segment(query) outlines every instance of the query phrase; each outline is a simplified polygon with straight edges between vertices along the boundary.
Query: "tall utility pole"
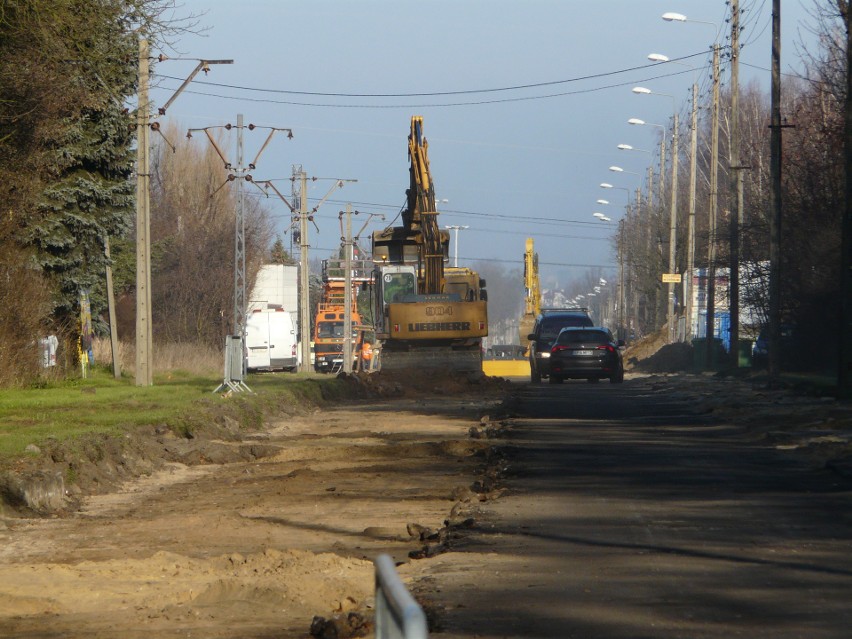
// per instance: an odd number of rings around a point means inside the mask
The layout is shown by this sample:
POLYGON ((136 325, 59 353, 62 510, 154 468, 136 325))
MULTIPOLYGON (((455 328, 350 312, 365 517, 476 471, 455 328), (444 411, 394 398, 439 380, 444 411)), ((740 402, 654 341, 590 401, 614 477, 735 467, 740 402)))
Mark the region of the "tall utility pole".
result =
POLYGON ((684 293, 686 304, 686 341, 690 340, 692 336, 693 288, 693 274, 695 266, 695 222, 696 200, 697 150, 697 113, 698 85, 694 81, 692 88, 691 130, 690 141, 690 170, 688 216, 688 235, 686 279, 687 284, 684 288, 684 293))
POLYGON ((715 309, 716 245, 718 193, 718 145, 719 123, 719 89, 720 79, 719 62, 720 46, 716 42, 713 46, 713 81, 711 123, 711 151, 708 256, 706 291, 706 366, 711 369, 715 350, 715 309))
MULTIPOLYGON (((677 207, 678 148, 678 115, 675 111, 673 118, 672 170, 670 205, 670 223, 669 246, 668 274, 674 274, 676 270, 677 207)), ((676 334, 676 319, 674 306, 675 290, 675 282, 668 282, 668 303, 667 314, 669 329, 668 342, 672 343, 676 334)))
POLYGON ((742 170, 739 147, 740 143, 739 128, 739 89, 738 85, 739 67, 739 0, 731 0, 731 116, 729 150, 730 156, 729 174, 731 190, 731 200, 736 203, 736 210, 730 210, 729 267, 730 352, 730 368, 738 369, 739 361, 740 287, 739 277, 740 261, 740 227, 743 221, 743 191, 742 170))
POLYGON ((347 203, 345 215, 346 216, 345 233, 343 238, 345 255, 345 275, 344 318, 343 371, 351 374, 353 361, 352 342, 352 250, 352 232, 351 219, 352 211, 351 204, 347 203))
POLYGON ((847 44, 846 48, 847 60, 847 87, 845 109, 845 209, 843 217, 841 245, 841 329, 838 380, 839 397, 852 398, 852 11, 847 10, 846 17, 847 44))
POLYGON ((618 223, 618 241, 619 277, 617 285, 617 338, 627 341, 627 331, 625 330, 624 311, 624 303, 625 272, 624 263, 625 256, 624 237, 624 217, 618 223))
POLYGON ((300 372, 306 372, 311 370, 310 353, 310 342, 311 328, 310 313, 308 247, 308 219, 307 176, 304 170, 300 170, 298 176, 300 184, 299 203, 300 254, 299 269, 299 294, 301 362, 300 372))
POLYGON ((149 386, 153 385, 152 356, 152 333, 150 251, 150 210, 149 125, 150 114, 149 93, 149 42, 144 38, 139 41, 139 80, 137 115, 137 164, 136 209, 136 359, 135 386, 149 386))
POLYGON ((238 392, 249 388, 242 383, 245 373, 245 365, 244 350, 247 306, 246 299, 246 278, 244 182, 255 182, 249 171, 256 168, 260 158, 274 135, 280 131, 287 131, 289 139, 293 137, 291 129, 272 127, 257 127, 252 124, 245 126, 242 114, 238 114, 236 127, 230 123, 220 126, 214 126, 197 129, 188 129, 187 138, 191 138, 194 131, 203 131, 211 145, 221 159, 228 174, 223 186, 229 182, 236 181, 236 202, 235 211, 233 323, 229 334, 225 339, 226 348, 225 359, 226 378, 217 390, 225 387, 238 392), (270 133, 253 161, 246 166, 244 159, 244 131, 245 127, 251 131, 257 128, 269 128, 270 133), (237 148, 236 167, 229 159, 209 131, 216 128, 237 129, 237 148))
POLYGON ((772 11, 771 87, 770 182, 770 238, 769 325, 768 357, 770 384, 776 385, 780 370, 781 258, 781 233, 782 217, 781 194, 781 167, 782 135, 780 107, 780 77, 781 29, 780 0, 773 0, 772 11))
MULTIPOLYGON (((150 212, 150 185, 149 130, 156 125, 150 125, 149 77, 149 45, 145 37, 139 40, 137 126, 136 245, 136 367, 135 380, 137 386, 149 386, 153 385, 152 342, 150 212)), ((167 109, 200 71, 208 72, 211 64, 232 64, 234 60, 207 60, 201 59, 193 71, 165 104, 157 110, 159 115, 165 115, 167 109)), ((165 56, 160 56, 159 60, 166 60, 165 56)))
POLYGON ((245 248, 244 195, 244 179, 251 179, 247 174, 244 160, 243 114, 237 114, 237 166, 235 171, 237 194, 235 222, 234 279, 233 334, 239 336, 241 341, 245 340, 246 317, 247 310, 245 285, 246 281, 245 248))

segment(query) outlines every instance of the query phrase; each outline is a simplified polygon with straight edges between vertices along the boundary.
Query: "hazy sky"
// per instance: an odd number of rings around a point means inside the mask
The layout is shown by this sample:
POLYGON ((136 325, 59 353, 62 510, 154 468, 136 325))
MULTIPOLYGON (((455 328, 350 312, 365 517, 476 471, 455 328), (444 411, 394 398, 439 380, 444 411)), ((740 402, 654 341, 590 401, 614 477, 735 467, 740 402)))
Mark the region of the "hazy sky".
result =
MULTIPOLYGON (((658 149, 658 128, 628 125, 628 117, 665 125, 671 119, 674 101, 685 122, 694 74, 702 90, 709 90, 709 51, 714 39, 727 43, 727 4, 722 0, 367 0, 243 0, 186 0, 184 10, 200 13, 205 36, 184 36, 177 45, 185 57, 234 58, 235 65, 215 67, 179 97, 167 114, 185 128, 234 123, 239 112, 249 124, 293 128, 295 139, 275 138, 253 172, 254 179, 289 178, 294 164, 303 166, 308 175, 359 180, 334 193, 316 217, 321 233, 311 228, 312 257, 327 257, 339 244, 338 212, 350 201, 356 210, 384 214, 390 224, 403 204, 408 180, 407 139, 411 115, 423 115, 437 197, 442 225, 469 225, 459 236, 459 261, 496 260, 508 267, 521 266, 525 237, 534 237, 547 284, 581 275, 587 265, 614 265, 609 238, 628 198, 644 178, 650 154, 616 149, 621 142, 646 150, 658 149), (651 52, 684 59, 689 66, 655 65, 646 58, 651 52), (686 15, 691 22, 674 24, 660 18, 668 10, 686 15), (638 84, 673 97, 636 95, 630 89, 638 84), (598 210, 612 218, 610 226, 591 216, 598 210), (620 188, 604 192, 599 183, 609 182, 620 188), (612 164, 626 169, 621 175, 607 170, 612 164)), ((771 0, 742 0, 742 82, 756 78, 769 88, 771 0)), ((811 36, 805 27, 815 0, 782 1, 782 67, 787 72, 800 68, 796 43, 811 36)), ((157 64, 153 101, 162 105, 195 64, 178 60, 157 64)), ((245 156, 250 162, 265 139, 265 130, 245 133, 245 156)), ((281 232, 289 225, 289 212, 283 203, 270 199, 281 232)), ((308 188, 311 200, 324 196, 331 183, 317 180, 308 188)), ((289 194, 289 180, 278 187, 289 194)), ((196 135, 192 144, 207 143, 196 135)))

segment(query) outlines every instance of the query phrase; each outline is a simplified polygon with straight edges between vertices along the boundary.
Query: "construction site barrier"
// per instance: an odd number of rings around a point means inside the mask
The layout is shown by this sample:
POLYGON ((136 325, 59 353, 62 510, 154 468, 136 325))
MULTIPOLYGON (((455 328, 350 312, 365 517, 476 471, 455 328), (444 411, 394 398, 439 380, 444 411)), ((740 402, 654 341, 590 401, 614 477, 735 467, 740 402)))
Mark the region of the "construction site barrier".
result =
POLYGON ((428 628, 425 614, 420 606, 409 593, 398 575, 392 558, 386 554, 380 554, 375 561, 375 639, 428 639, 428 628))

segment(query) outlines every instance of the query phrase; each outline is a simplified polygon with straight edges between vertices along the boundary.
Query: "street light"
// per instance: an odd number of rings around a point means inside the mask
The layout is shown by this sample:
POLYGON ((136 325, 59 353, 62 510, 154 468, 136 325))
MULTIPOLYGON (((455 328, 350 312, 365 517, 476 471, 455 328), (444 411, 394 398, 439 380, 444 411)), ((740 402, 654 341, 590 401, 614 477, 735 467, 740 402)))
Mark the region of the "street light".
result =
POLYGON ((610 166, 609 169, 610 171, 618 173, 625 173, 640 176, 640 174, 632 171, 626 170, 621 167, 617 166, 610 166))
POLYGON ((596 203, 604 205, 607 205, 611 203, 608 200, 600 199, 599 199, 595 201, 597 202, 596 203))
POLYGON ((451 231, 454 231, 454 253, 453 266, 458 267, 458 231, 469 229, 469 225, 449 225, 444 228, 451 231))
MULTIPOLYGON (((630 118, 627 122, 632 125, 641 126, 652 126, 661 129, 662 134, 660 140, 660 163, 659 196, 660 202, 664 202, 664 195, 663 191, 665 180, 666 137, 665 135, 666 127, 660 124, 648 122, 638 118, 630 118)), ((651 177, 649 179, 649 194, 651 198, 648 206, 652 206, 653 193, 651 177)))
POLYGON ((673 22, 679 22, 683 23, 688 22, 693 23, 706 24, 714 27, 718 31, 719 27, 716 23, 692 19, 688 19, 685 15, 673 12, 666 12, 661 17, 664 21, 673 22))
POLYGON ((617 147, 619 150, 634 151, 642 152, 652 154, 651 150, 639 149, 641 148, 636 148, 628 144, 618 144, 617 147))

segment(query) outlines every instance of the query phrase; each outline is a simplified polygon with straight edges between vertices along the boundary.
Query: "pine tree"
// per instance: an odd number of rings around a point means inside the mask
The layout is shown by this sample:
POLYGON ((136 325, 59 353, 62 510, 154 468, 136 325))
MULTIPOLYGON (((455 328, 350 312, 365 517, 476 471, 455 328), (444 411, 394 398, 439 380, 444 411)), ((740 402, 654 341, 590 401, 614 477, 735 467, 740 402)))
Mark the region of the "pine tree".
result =
POLYGON ((270 250, 270 259, 273 264, 281 264, 287 266, 294 266, 298 264, 297 260, 295 259, 285 247, 281 237, 278 235, 270 250))

